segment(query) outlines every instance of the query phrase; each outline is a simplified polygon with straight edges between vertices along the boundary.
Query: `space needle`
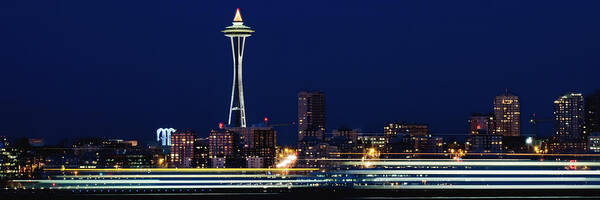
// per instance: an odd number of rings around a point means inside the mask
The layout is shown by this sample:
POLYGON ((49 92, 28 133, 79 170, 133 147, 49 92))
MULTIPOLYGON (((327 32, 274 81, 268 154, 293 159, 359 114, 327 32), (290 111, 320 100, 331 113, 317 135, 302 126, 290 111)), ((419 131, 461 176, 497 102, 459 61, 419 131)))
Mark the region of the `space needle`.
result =
POLYGON ((239 8, 237 8, 232 25, 225 28, 222 32, 230 39, 232 47, 233 61, 233 80, 232 93, 229 113, 228 126, 233 127, 246 127, 246 121, 244 101, 242 77, 242 61, 244 53, 245 40, 255 31, 249 27, 244 25, 239 8))

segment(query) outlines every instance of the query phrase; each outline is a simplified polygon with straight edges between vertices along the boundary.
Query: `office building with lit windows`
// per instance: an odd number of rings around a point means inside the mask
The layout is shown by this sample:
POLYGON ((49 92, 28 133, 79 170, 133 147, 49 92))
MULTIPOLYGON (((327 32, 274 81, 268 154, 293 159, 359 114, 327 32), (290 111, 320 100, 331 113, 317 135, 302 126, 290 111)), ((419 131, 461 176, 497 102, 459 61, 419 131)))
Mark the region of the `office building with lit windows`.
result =
POLYGON ((190 131, 177 131, 171 135, 171 143, 169 157, 168 155, 169 161, 169 165, 175 167, 191 167, 193 162, 194 156, 194 145, 196 136, 194 132, 190 131))
POLYGON ((520 136, 520 104, 519 97, 506 91, 505 93, 495 97, 494 102, 494 113, 495 135, 510 136, 520 136))
POLYGON ((469 135, 495 135, 494 132, 494 118, 493 114, 472 113, 468 121, 469 129, 469 135))
POLYGON ((254 160, 254 166, 267 167, 271 167, 274 165, 276 153, 276 131, 271 127, 252 127, 251 130, 251 136, 249 144, 249 147, 246 152, 246 156, 247 160, 249 159, 254 160))
POLYGON ((429 130, 428 129, 428 125, 424 124, 419 124, 399 123, 389 123, 388 125, 384 126, 384 135, 389 137, 392 138, 397 136, 398 135, 420 136, 424 136, 428 135, 429 130))
POLYGON ((582 93, 572 93, 563 94, 554 101, 554 113, 555 135, 548 141, 549 150, 554 153, 580 153, 585 152, 589 145, 586 139, 584 104, 584 99, 582 93))
POLYGON ((221 129, 219 130, 212 130, 209 135, 209 157, 222 157, 233 156, 238 150, 238 136, 235 132, 228 130, 221 129))
POLYGON ((470 135, 467 137, 467 141, 465 145, 465 149, 469 152, 476 153, 498 153, 503 151, 502 140, 502 136, 496 135, 486 135, 480 134, 482 135, 470 135))
POLYGON ((325 121, 326 117, 325 112, 325 97, 323 92, 317 91, 309 92, 305 91, 301 91, 298 95, 298 141, 305 139, 303 138, 308 136, 323 140, 324 135, 325 131, 325 121))
POLYGON ((195 139, 194 146, 194 158, 193 162, 192 167, 199 168, 210 168, 209 145, 209 139, 207 138, 203 138, 199 137, 195 139))
POLYGON ((600 90, 596 90, 596 91, 589 95, 586 95, 584 102, 585 102, 585 121, 586 133, 590 134, 593 133, 599 133, 600 135, 600 90))
POLYGON ((554 102, 554 108, 555 130, 556 136, 563 138, 567 138, 571 139, 580 140, 585 136, 586 131, 584 128, 585 118, 584 113, 584 99, 582 93, 568 93, 557 98, 554 102))
POLYGON ((212 130, 209 134, 208 141, 209 139, 209 156, 211 160, 211 165, 213 168, 232 167, 239 167, 243 166, 240 143, 240 137, 238 133, 230 130, 224 129, 219 129, 217 130, 212 130))
POLYGON ((587 149, 588 147, 588 152, 593 153, 600 153, 600 132, 594 132, 589 134, 587 144, 588 144, 587 149))
POLYGON ((375 148, 378 152, 387 152, 386 146, 388 143, 388 137, 379 133, 361 133, 357 136, 356 147, 356 152, 363 153, 367 151, 367 149, 371 148, 375 148))

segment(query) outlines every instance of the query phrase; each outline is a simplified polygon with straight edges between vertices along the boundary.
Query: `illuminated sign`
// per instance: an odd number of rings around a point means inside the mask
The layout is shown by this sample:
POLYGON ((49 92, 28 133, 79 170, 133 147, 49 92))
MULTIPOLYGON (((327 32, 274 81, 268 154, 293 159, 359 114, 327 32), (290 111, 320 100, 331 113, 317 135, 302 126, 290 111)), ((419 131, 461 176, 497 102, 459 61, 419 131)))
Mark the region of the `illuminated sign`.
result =
POLYGON ((162 143, 160 144, 163 146, 170 146, 171 144, 171 134, 175 132, 177 130, 173 128, 160 128, 156 130, 157 141, 162 143))

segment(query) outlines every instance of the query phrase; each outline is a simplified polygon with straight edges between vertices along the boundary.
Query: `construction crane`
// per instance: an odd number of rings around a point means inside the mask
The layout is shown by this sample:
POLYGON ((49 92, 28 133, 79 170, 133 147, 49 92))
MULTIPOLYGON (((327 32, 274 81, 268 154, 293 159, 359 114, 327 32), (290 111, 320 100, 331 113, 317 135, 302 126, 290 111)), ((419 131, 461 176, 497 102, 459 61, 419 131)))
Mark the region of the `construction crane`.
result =
POLYGON ((533 129, 534 135, 537 136, 537 124, 540 123, 554 123, 554 119, 550 119, 546 118, 540 119, 537 118, 535 113, 533 113, 529 122, 532 125, 533 129))

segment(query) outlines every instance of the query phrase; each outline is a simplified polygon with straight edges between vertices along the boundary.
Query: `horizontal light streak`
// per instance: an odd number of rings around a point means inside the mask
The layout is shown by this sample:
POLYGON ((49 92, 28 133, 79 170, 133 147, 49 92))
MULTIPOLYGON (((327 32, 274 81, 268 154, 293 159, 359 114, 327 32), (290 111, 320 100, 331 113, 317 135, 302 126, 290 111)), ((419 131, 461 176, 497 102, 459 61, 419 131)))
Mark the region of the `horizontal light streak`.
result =
MULTIPOLYGON (((450 161, 457 162, 457 160, 455 159, 402 159, 382 158, 372 159, 352 158, 320 158, 316 159, 303 159, 301 160, 306 160, 327 161, 360 161, 364 160, 369 161, 450 161)), ((460 161, 531 161, 531 159, 463 159, 460 161)))
POLYGON ((236 183, 242 184, 249 183, 312 183, 325 182, 325 180, 316 180, 312 179, 298 180, 168 180, 146 179, 141 179, 139 180, 13 180, 13 182, 22 183, 41 183, 50 184, 54 183, 59 184, 188 184, 197 183, 195 184, 204 183, 223 183, 227 184, 236 183))
POLYGON ((404 177, 400 178, 376 178, 369 180, 375 182, 401 181, 415 181, 448 182, 509 182, 568 182, 591 181, 600 181, 600 178, 578 177, 425 177, 421 178, 413 177, 404 177))
POLYGON ((117 190, 140 189, 207 189, 228 188, 265 188, 263 189, 272 188, 293 188, 308 187, 310 186, 298 185, 138 185, 136 186, 77 186, 55 187, 50 187, 50 189, 113 189, 117 190))
POLYGON ((596 170, 573 171, 565 170, 348 170, 344 171, 337 171, 340 173, 347 174, 370 175, 384 174, 411 175, 432 175, 430 174, 439 175, 470 175, 474 174, 481 175, 600 175, 600 171, 596 170))
POLYGON ((353 188, 358 189, 542 189, 546 190, 555 189, 600 189, 600 185, 367 185, 365 186, 353 186, 353 188))
MULTIPOLYGON (((331 179, 323 179, 319 180, 313 179, 287 180, 167 180, 143 179, 141 180, 14 180, 15 183, 29 183, 52 184, 244 184, 267 183, 289 184, 300 183, 312 183, 345 182, 331 179)), ((572 182, 591 181, 595 182, 600 181, 600 178, 578 177, 403 177, 401 178, 382 178, 364 179, 356 182, 356 183, 369 182, 391 182, 389 181, 400 182, 404 181, 407 182, 423 181, 434 182, 572 182)))
POLYGON ((315 171, 320 170, 317 168, 50 168, 44 170, 49 171, 77 171, 100 172, 233 172, 231 171, 240 172, 256 172, 279 171, 281 172, 286 171, 315 171))
POLYGON ((59 175, 55 177, 62 178, 278 178, 295 177, 299 177, 299 175, 291 175, 275 174, 271 175, 263 174, 184 174, 186 175, 178 174, 147 174, 143 175, 59 175))
MULTIPOLYGON (((507 167, 516 166, 514 167, 523 166, 600 166, 600 162, 568 162, 562 161, 558 162, 550 161, 525 161, 513 162, 495 162, 473 161, 448 161, 444 162, 436 161, 429 162, 425 161, 370 161, 369 163, 373 165, 402 166, 503 166, 507 167)), ((365 162, 345 162, 342 164, 349 165, 363 165, 365 162)))
MULTIPOLYGON (((498 156, 502 155, 509 156, 566 156, 587 157, 600 157, 600 154, 547 154, 525 153, 467 153, 464 155, 476 155, 474 156, 481 155, 479 156, 487 155, 498 156)), ((453 155, 453 153, 381 153, 379 154, 386 155, 443 155, 445 156, 449 155, 453 155)), ((337 155, 363 155, 366 153, 350 153, 336 152, 332 152, 328 154, 337 155)))

